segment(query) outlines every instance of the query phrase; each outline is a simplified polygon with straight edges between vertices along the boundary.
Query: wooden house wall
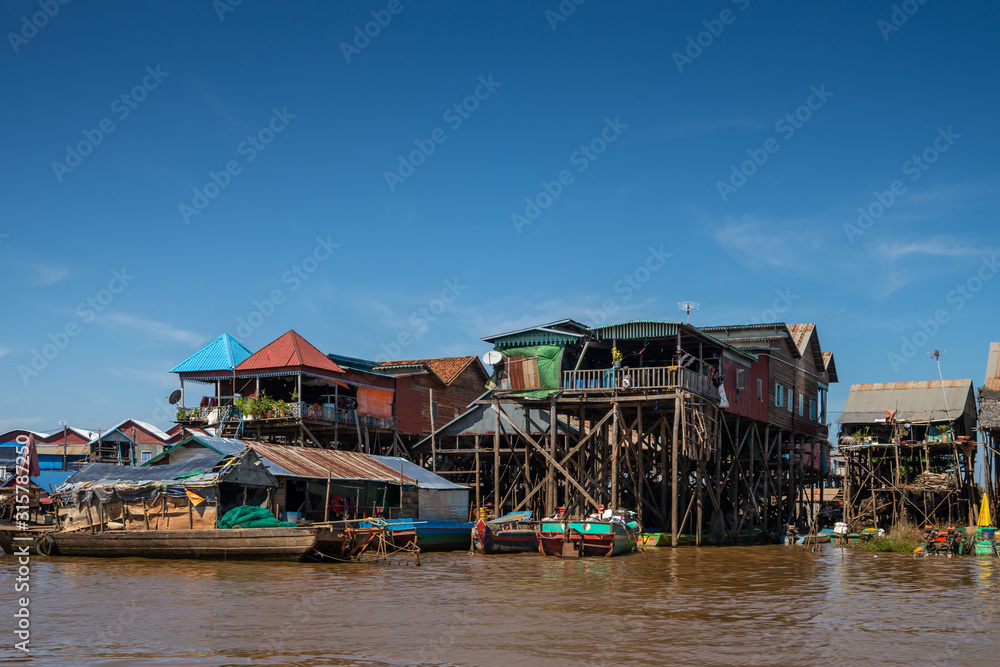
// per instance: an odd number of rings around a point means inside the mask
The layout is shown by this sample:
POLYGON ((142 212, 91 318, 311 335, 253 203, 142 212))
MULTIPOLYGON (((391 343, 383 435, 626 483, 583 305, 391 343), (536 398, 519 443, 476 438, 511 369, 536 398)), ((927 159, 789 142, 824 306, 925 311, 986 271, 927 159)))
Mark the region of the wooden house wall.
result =
POLYGON ((827 427, 818 421, 819 415, 818 375, 823 372, 823 368, 817 368, 810 353, 800 358, 794 358, 788 346, 782 340, 778 350, 773 350, 764 358, 768 360, 768 374, 770 386, 768 401, 768 423, 799 434, 823 439, 827 438, 827 427), (779 407, 775 404, 775 389, 778 384, 783 386, 785 404, 779 407), (817 419, 809 419, 809 400, 817 401, 817 419), (799 416, 798 405, 800 393, 805 395, 803 414, 799 416), (790 410, 787 402, 789 389, 793 389, 793 402, 790 410))
POLYGON ((722 362, 723 384, 730 406, 726 411, 762 422, 767 422, 769 404, 767 394, 769 385, 768 380, 768 362, 767 358, 761 358, 756 361, 748 368, 730 359, 723 357, 722 362), (746 386, 742 391, 737 390, 737 369, 746 369, 746 386), (762 383, 763 395, 759 400, 757 390, 757 384, 758 378, 762 383))
POLYGON ((404 434, 419 435, 423 433, 422 408, 423 396, 418 388, 413 388, 410 377, 398 377, 396 381, 395 407, 399 432, 404 434))
POLYGON ((428 434, 432 432, 430 399, 429 392, 433 387, 434 401, 438 406, 437 417, 434 421, 434 426, 438 427, 452 420, 466 409, 469 404, 484 393, 484 382, 471 363, 448 386, 442 386, 429 375, 420 375, 410 376, 411 386, 419 395, 421 434, 428 434))
MULTIPOLYGON (((194 507, 187 498, 165 498, 147 502, 145 511, 149 521, 149 530, 186 530, 191 528, 198 529, 215 529, 216 519, 216 506, 212 503, 203 503, 194 507)), ((146 523, 142 502, 123 503, 119 501, 113 501, 103 506, 104 512, 104 521, 120 521, 124 520, 126 530, 146 530, 146 523)), ((86 505, 80 509, 73 505, 58 508, 60 525, 63 530, 76 530, 100 525, 101 515, 97 506, 90 507, 88 513, 86 505)))
MULTIPOLYGON (((89 440, 73 431, 67 431, 65 442, 67 446, 80 445, 88 444, 89 440)), ((36 440, 39 443, 43 442, 47 444, 62 445, 64 441, 62 431, 51 434, 51 435, 45 438, 36 440)))

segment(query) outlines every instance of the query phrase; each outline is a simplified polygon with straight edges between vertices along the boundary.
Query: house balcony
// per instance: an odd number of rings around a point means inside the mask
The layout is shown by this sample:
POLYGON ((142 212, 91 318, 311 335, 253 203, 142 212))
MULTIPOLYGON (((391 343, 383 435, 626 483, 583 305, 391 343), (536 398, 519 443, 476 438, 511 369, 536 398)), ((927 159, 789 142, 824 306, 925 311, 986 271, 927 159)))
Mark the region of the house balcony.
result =
POLYGON ((285 426, 290 423, 311 422, 339 423, 352 426, 356 423, 360 426, 393 431, 395 427, 395 418, 371 414, 349 408, 337 407, 331 404, 310 404, 303 402, 284 403, 284 409, 275 409, 255 414, 244 414, 240 409, 233 405, 214 406, 179 409, 177 415, 177 422, 192 427, 213 427, 223 423, 243 422, 268 426, 285 426))
POLYGON ((676 366, 660 367, 617 368, 562 371, 562 390, 568 394, 607 393, 612 390, 622 394, 661 393, 669 391, 685 390, 715 400, 720 398, 718 388, 713 385, 709 377, 686 368, 676 366))

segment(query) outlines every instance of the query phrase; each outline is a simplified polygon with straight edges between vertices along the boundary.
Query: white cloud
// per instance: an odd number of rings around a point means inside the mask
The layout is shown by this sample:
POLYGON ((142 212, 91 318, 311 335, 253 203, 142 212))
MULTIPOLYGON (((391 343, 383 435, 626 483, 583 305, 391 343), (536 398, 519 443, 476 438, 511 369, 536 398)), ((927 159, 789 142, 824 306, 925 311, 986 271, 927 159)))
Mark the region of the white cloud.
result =
POLYGON ((174 327, 166 323, 131 316, 118 312, 107 314, 102 320, 145 333, 152 337, 169 340, 197 347, 205 342, 205 337, 196 333, 174 327))
POLYGON ((822 252, 823 244, 815 222, 795 220, 781 222, 758 219, 752 216, 744 216, 738 219, 728 218, 724 224, 711 232, 711 236, 722 248, 747 265, 807 271, 812 271, 813 267, 801 259, 804 253, 822 252))
POLYGON ((30 267, 31 275, 31 283, 36 286, 46 286, 54 284, 68 278, 70 274, 68 268, 63 265, 34 265, 30 267))
POLYGON ((0 357, 6 356, 8 354, 13 351, 13 348, 8 347, 4 346, 0 346, 0 357))

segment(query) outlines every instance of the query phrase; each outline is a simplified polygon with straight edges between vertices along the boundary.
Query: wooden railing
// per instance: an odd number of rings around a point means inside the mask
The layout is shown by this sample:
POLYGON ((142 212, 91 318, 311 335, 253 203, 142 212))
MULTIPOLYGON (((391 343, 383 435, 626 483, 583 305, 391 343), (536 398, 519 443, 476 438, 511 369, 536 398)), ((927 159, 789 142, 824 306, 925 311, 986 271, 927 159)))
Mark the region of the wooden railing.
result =
POLYGON ((674 366, 658 367, 593 369, 562 372, 562 389, 571 392, 606 392, 612 390, 624 391, 682 389, 705 396, 715 398, 719 396, 717 388, 713 386, 708 377, 685 368, 674 366))

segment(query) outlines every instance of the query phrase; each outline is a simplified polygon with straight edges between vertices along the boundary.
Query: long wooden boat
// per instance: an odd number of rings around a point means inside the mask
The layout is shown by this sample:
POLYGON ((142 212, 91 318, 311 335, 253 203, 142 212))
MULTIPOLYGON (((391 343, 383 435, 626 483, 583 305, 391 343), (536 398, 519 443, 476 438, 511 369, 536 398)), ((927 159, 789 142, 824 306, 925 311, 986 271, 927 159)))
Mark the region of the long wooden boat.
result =
POLYGON ((319 529, 312 527, 277 527, 273 528, 126 531, 122 530, 63 532, 52 532, 39 539, 38 548, 43 555, 105 557, 131 557, 229 560, 294 561, 306 560, 316 547, 319 529))
POLYGON ((540 525, 538 521, 530 521, 531 512, 521 512, 516 514, 506 515, 493 521, 487 522, 481 518, 476 523, 472 530, 473 548, 485 554, 518 553, 538 551, 538 539, 537 532, 540 525))
POLYGON ((627 523, 616 519, 589 518, 584 520, 542 519, 538 533, 539 551, 544 555, 562 558, 581 556, 595 557, 593 556, 611 557, 635 551, 641 529, 637 522, 632 521, 627 523))
POLYGON ((30 526, 25 529, 19 529, 14 526, 4 526, 0 531, 0 549, 3 553, 10 554, 19 553, 21 548, 27 546, 29 555, 37 553, 35 547, 38 540, 43 536, 55 531, 55 526, 30 526))
POLYGON ((471 531, 474 525, 472 522, 461 522, 445 520, 419 519, 402 518, 398 519, 380 519, 360 523, 360 527, 374 527, 383 526, 392 531, 403 530, 411 530, 416 532, 416 543, 422 553, 433 551, 444 551, 467 550, 471 547, 471 531))

